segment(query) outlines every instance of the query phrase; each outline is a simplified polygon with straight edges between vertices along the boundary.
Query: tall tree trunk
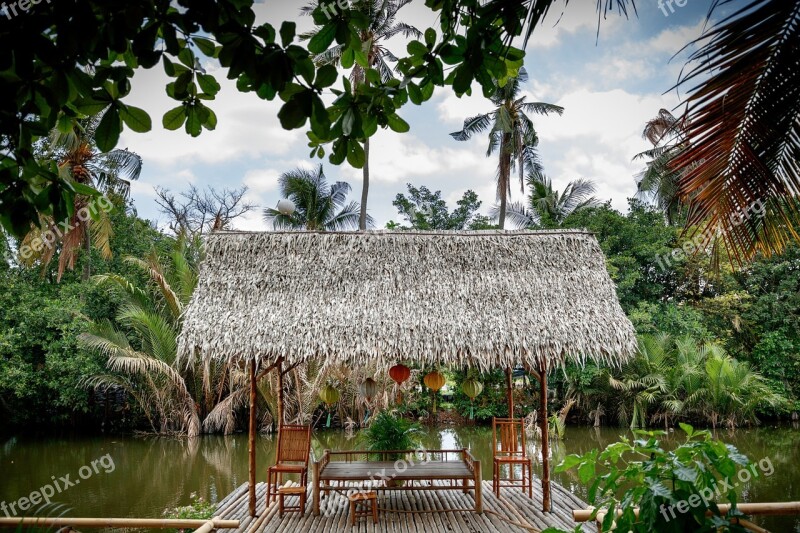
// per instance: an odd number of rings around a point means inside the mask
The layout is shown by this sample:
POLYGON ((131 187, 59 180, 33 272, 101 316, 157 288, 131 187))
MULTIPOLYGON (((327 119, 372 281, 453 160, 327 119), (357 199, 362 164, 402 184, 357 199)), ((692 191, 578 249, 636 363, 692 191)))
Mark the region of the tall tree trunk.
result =
POLYGON ((83 228, 83 233, 84 249, 85 253, 83 270, 82 275, 82 281, 88 281, 91 276, 91 236, 88 223, 84 223, 83 228))
POLYGON ((511 141, 511 134, 505 133, 502 139, 500 149, 500 159, 498 181, 498 194, 500 202, 499 219, 499 228, 504 230, 509 191, 510 187, 510 178, 511 156, 508 150, 508 146, 511 141))
POLYGON ((366 230, 367 218, 367 205, 369 190, 369 165, 370 143, 369 137, 367 137, 364 143, 365 161, 363 169, 363 178, 361 199, 359 223, 359 230, 363 231, 366 230))

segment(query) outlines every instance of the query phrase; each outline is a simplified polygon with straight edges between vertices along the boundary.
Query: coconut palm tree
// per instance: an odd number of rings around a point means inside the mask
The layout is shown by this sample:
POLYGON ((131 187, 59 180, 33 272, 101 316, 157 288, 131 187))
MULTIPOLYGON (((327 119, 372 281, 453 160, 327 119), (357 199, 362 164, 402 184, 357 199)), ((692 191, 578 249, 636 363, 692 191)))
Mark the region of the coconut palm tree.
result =
POLYGON ((196 437, 200 432, 200 405, 193 396, 192 381, 182 372, 177 360, 177 338, 184 308, 188 303, 197 281, 197 267, 188 261, 185 242, 179 241, 178 248, 171 254, 168 266, 153 252, 146 258, 126 257, 125 261, 140 268, 152 282, 147 288, 141 288, 118 274, 99 275, 93 278, 96 283, 120 294, 124 299, 116 318, 120 327, 108 320, 93 324, 88 332, 78 337, 85 348, 97 350, 107 357, 107 367, 113 374, 95 376, 86 382, 93 387, 122 387, 134 398, 157 433, 181 433, 196 437))
POLYGON ((524 192, 524 177, 526 170, 529 175, 542 172, 536 149, 538 138, 533 123, 528 114, 547 115, 551 113, 562 114, 564 108, 551 104, 536 102, 526 102, 526 96, 520 96, 522 85, 529 80, 525 69, 521 68, 517 77, 509 79, 504 87, 497 85, 495 94, 489 99, 496 108, 489 112, 471 117, 465 120, 462 130, 450 134, 458 141, 467 141, 475 134, 489 129, 489 144, 486 157, 490 157, 497 152, 499 158, 497 174, 497 197, 500 203, 498 214, 500 229, 504 228, 506 216, 508 198, 511 192, 511 174, 516 168, 519 172, 520 186, 524 192))
MULTIPOLYGON (((507 211, 507 217, 512 224, 520 228, 532 226, 547 227, 560 226, 568 216, 582 209, 597 206, 599 203, 593 195, 596 189, 592 180, 580 179, 568 183, 563 192, 554 189, 551 180, 539 172, 534 172, 529 174, 526 181, 529 191, 526 202, 513 202, 509 204, 507 211)), ((497 216, 496 210, 492 215, 497 216)))
POLYGON ((797 51, 800 40, 800 0, 750 0, 724 14, 732 3, 714 0, 709 15, 717 20, 696 43, 698 48, 691 56, 681 83, 690 87, 687 103, 686 151, 672 161, 670 168, 681 176, 681 193, 690 198, 689 226, 701 225, 702 230, 720 230, 732 255, 740 261, 749 259, 759 252, 768 253, 781 251, 790 240, 798 240, 800 177, 797 161, 800 154, 800 71, 797 67, 797 51), (767 206, 766 212, 748 216, 744 224, 725 224, 748 211, 756 200, 767 206))
MULTIPOLYGON (((107 152, 99 152, 93 139, 105 111, 86 119, 74 121, 67 133, 54 129, 51 133, 42 155, 43 159, 56 161, 59 173, 77 188, 90 187, 105 195, 118 198, 124 201, 129 197, 131 181, 138 179, 142 168, 142 160, 140 156, 125 149, 118 149, 107 152)), ((40 226, 32 229, 23 239, 22 246, 29 245, 46 232, 55 236, 60 244, 58 274, 59 281, 65 269, 73 269, 79 250, 83 249, 86 255, 82 277, 85 282, 91 275, 91 264, 89 257, 93 243, 104 258, 111 258, 110 239, 113 233, 108 212, 104 209, 92 209, 93 218, 81 214, 82 209, 96 206, 92 197, 77 193, 74 198, 74 213, 69 221, 58 221, 42 216, 40 226)), ((41 251, 22 260, 29 265, 39 260, 45 267, 52 259, 58 247, 52 245, 41 247, 35 246, 31 248, 41 251)))
POLYGON ((670 167, 670 163, 685 149, 685 140, 686 120, 685 116, 678 118, 666 109, 661 109, 656 117, 647 122, 642 134, 643 138, 652 143, 653 148, 635 155, 634 160, 648 159, 645 169, 637 176, 637 196, 657 206, 664 214, 669 225, 675 224, 680 218, 685 205, 680 196, 680 174, 670 167))
MULTIPOLYGON (((388 39, 401 34, 405 37, 419 37, 423 34, 415 27, 397 20, 398 11, 412 0, 355 0, 350 2, 350 9, 360 11, 368 20, 366 27, 360 30, 359 37, 367 57, 367 64, 378 71, 383 83, 394 77, 389 63, 399 61, 384 44, 388 39)), ((367 212, 370 172, 369 162, 370 138, 366 137, 364 141, 365 162, 362 170, 363 180, 358 228, 363 232, 370 222, 367 212)), ((341 63, 343 45, 336 45, 315 57, 315 62, 320 65, 329 64, 337 65, 341 63)), ((359 63, 354 63, 350 76, 353 91, 357 91, 361 85, 368 84, 365 70, 359 63)), ((318 3, 314 2, 300 9, 302 14, 309 15, 318 7, 318 3)), ((320 29, 302 35, 302 38, 309 39, 320 29)))
MULTIPOLYGON (((350 185, 345 182, 336 182, 330 186, 327 182, 321 163, 315 170, 300 168, 282 174, 278 180, 282 197, 290 199, 295 205, 296 209, 292 215, 286 215, 275 209, 267 207, 264 211, 264 219, 276 229, 297 229, 335 231, 358 229, 359 225, 359 205, 355 202, 347 202, 347 196, 351 189, 350 185)), ((368 215, 367 219, 368 225, 373 226, 373 220, 368 215)))

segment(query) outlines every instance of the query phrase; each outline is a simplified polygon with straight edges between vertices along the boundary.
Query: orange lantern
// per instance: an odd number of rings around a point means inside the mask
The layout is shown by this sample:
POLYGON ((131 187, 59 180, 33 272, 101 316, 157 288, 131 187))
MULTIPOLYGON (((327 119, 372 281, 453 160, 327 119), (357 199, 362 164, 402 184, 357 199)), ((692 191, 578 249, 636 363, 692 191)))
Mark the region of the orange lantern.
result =
POLYGON ((423 381, 426 386, 435 392, 437 392, 444 386, 445 382, 445 378, 441 373, 437 372, 431 372, 424 377, 423 381))
POLYGON ((436 397, 439 390, 444 386, 445 382, 445 378, 441 373, 437 372, 432 372, 427 374, 423 379, 424 384, 433 391, 433 413, 436 414, 436 397))
POLYGON ((400 392, 400 387, 402 383, 408 380, 410 376, 411 372, 407 366, 400 364, 394 366, 389 369, 389 374, 391 379, 396 382, 398 389, 396 400, 397 405, 401 404, 403 399, 402 392, 400 392))

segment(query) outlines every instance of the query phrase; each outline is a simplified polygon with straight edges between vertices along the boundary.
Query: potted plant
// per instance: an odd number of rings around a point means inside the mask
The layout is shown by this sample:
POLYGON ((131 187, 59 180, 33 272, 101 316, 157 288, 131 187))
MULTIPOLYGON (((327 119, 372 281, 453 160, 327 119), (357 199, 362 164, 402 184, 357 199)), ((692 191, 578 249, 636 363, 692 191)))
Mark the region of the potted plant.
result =
MULTIPOLYGON (((387 411, 383 411, 374 417, 369 427, 361 432, 361 438, 365 445, 367 450, 373 451, 404 450, 412 450, 420 448, 422 431, 420 425, 394 415, 387 411)), ((404 458, 407 454, 397 453, 385 455, 377 455, 376 459, 396 461, 404 458)), ((386 479, 386 486, 399 486, 399 482, 392 479, 386 479)))

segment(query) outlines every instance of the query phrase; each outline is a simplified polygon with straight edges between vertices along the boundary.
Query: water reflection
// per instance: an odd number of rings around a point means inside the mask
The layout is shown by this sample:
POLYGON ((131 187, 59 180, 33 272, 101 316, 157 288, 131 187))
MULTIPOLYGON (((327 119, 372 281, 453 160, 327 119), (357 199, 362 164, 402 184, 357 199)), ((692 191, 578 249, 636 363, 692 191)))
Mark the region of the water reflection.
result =
MULTIPOLYGON (((50 438, 46 439, 12 438, 0 441, 0 502, 12 503, 67 473, 76 480, 80 468, 107 454, 113 458, 115 469, 109 473, 100 472, 57 495, 53 500, 71 507, 71 516, 126 517, 159 517, 165 508, 188 504, 193 492, 215 503, 248 479, 247 435, 229 436, 208 436, 192 440, 145 437, 50 438)), ((756 462, 767 457, 775 470, 771 476, 762 475, 739 485, 743 501, 800 501, 800 429, 789 427, 764 427, 733 432, 718 431, 716 437, 734 445, 756 462)), ((424 445, 430 449, 467 449, 484 463, 484 478, 491 478, 491 428, 465 426, 425 432, 424 445)), ((568 427, 564 440, 551 442, 551 464, 558 464, 568 453, 584 453, 594 448, 601 448, 617 440, 620 435, 632 436, 625 429, 568 427)), ((349 438, 341 431, 316 432, 312 447, 318 458, 324 449, 355 449, 362 446, 359 437, 349 438)), ((266 467, 274 462, 276 442, 272 436, 260 436, 257 442, 258 480, 266 479, 266 467)), ((800 518, 769 518, 760 523, 774 532, 800 531, 800 518)), ((553 479, 585 499, 586 491, 574 473, 553 474, 553 479)), ((536 439, 528 441, 529 452, 534 460, 534 476, 540 472, 540 445, 536 439)), ((674 433, 665 438, 665 447, 676 446, 682 439, 674 433)))

